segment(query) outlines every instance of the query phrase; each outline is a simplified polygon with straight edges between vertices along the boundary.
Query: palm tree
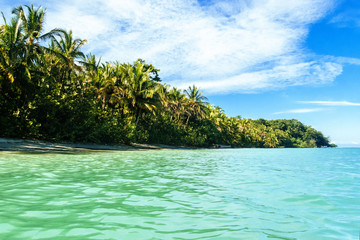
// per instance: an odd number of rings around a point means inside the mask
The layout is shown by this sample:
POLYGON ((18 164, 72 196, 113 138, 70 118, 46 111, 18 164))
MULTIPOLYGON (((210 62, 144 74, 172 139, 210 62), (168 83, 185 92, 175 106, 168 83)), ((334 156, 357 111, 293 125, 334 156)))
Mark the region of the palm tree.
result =
POLYGON ((120 105, 120 100, 123 96, 123 89, 119 86, 116 74, 116 70, 120 66, 117 64, 113 65, 109 63, 105 63, 98 69, 96 77, 92 81, 94 82, 94 86, 96 86, 96 93, 101 101, 101 107, 103 110, 107 106, 115 107, 120 105))
POLYGON ((15 80, 15 74, 18 73, 23 61, 23 57, 26 53, 26 49, 24 43, 24 39, 22 35, 22 31, 21 20, 17 17, 13 17, 9 26, 4 17, 5 24, 1 26, 0 31, 0 71, 2 78, 9 80, 12 84, 15 80))
POLYGON ((75 60, 83 58, 85 58, 85 55, 80 50, 81 47, 87 43, 87 40, 82 40, 78 38, 76 39, 73 38, 73 34, 71 30, 68 33, 66 30, 60 29, 55 29, 50 32, 52 34, 51 39, 55 47, 61 54, 62 55, 58 55, 63 58, 68 67, 68 70, 72 72, 73 68, 79 69, 79 65, 76 65, 75 60), (61 38, 58 41, 57 37, 61 38))
POLYGON ((21 57, 26 64, 30 66, 35 65, 35 70, 39 59, 40 55, 44 54, 45 47, 40 45, 40 41, 45 39, 54 33, 48 33, 42 34, 44 25, 45 10, 41 7, 35 8, 32 4, 31 6, 25 5, 24 7, 20 6, 12 10, 12 13, 16 16, 15 19, 17 19, 21 27, 21 33, 23 40, 23 44, 26 49, 24 53, 21 57))
POLYGON ((18 18, 22 21, 23 29, 23 33, 28 45, 32 45, 37 41, 42 38, 41 34, 43 29, 43 24, 44 20, 45 12, 42 7, 34 8, 33 4, 32 6, 25 5, 26 9, 27 9, 27 13, 25 12, 23 7, 21 6, 18 7, 13 9, 12 13, 18 16, 18 18))
POLYGON ((39 45, 43 25, 43 21, 45 13, 40 6, 37 10, 32 6, 26 6, 27 12, 20 6, 13 10, 14 17, 11 19, 11 23, 8 25, 3 14, 5 24, 0 27, 0 73, 2 81, 1 86, 2 90, 6 87, 7 101, 12 103, 18 107, 12 110, 17 112, 18 119, 20 119, 21 125, 19 128, 26 129, 26 119, 29 112, 29 107, 39 89, 39 75, 41 75, 38 70, 39 57, 43 52, 43 47, 39 45))
POLYGON ((176 88, 172 88, 169 92, 168 96, 169 100, 169 109, 172 114, 171 119, 172 120, 173 119, 179 122, 181 118, 181 116, 187 116, 191 115, 191 113, 187 107, 189 104, 188 105, 189 100, 187 99, 185 94, 183 94, 180 90, 176 88))
POLYGON ((161 85, 157 82, 150 79, 150 75, 153 69, 151 68, 146 68, 143 62, 138 61, 133 64, 121 64, 121 75, 120 82, 122 86, 124 92, 122 93, 124 97, 121 98, 122 103, 124 104, 124 108, 128 109, 134 115, 135 119, 135 141, 136 139, 136 130, 140 119, 144 114, 148 113, 155 114, 157 109, 161 108, 161 100, 159 95, 160 87, 161 85))
POLYGON ((96 73, 98 70, 100 66, 101 60, 101 56, 98 61, 96 58, 96 56, 90 53, 91 54, 86 55, 81 61, 79 61, 84 67, 87 73, 96 73))
POLYGON ((224 125, 227 118, 226 114, 225 114, 223 109, 222 109, 218 106, 214 107, 213 105, 209 104, 207 104, 207 106, 209 114, 209 118, 214 124, 219 132, 222 132, 224 127, 225 127, 224 125))
MULTIPOLYGON (((202 91, 194 85, 193 86, 189 86, 187 90, 184 90, 184 91, 188 98, 189 99, 188 106, 193 116, 197 119, 204 119, 206 115, 207 111, 206 105, 208 100, 205 96, 202 95, 202 91)), ((190 114, 187 119, 186 124, 186 126, 191 116, 190 114)))
POLYGON ((76 61, 86 57, 80 49, 87 42, 86 40, 76 39, 73 38, 73 35, 71 30, 68 32, 62 29, 55 29, 50 31, 48 35, 44 36, 50 38, 52 47, 47 49, 49 51, 56 56, 62 60, 63 64, 63 72, 61 78, 62 83, 61 92, 63 92, 65 85, 70 83, 71 78, 71 74, 75 71, 80 71, 82 70, 80 66, 76 64, 76 61))
MULTIPOLYGON (((52 35, 52 33, 48 33, 41 35, 42 34, 45 11, 40 7, 35 9, 33 5, 29 6, 25 5, 26 12, 22 6, 13 9, 12 13, 15 15, 12 19, 10 25, 8 25, 3 14, 5 24, 1 26, 0 41, 1 50, 0 63, 0 68, 2 71, 6 71, 7 78, 12 82, 16 80, 26 85, 21 87, 23 91, 31 85, 37 85, 37 82, 30 82, 37 79, 36 78, 32 79, 33 72, 34 72, 38 65, 39 56, 43 54, 44 47, 39 44, 40 40, 52 35)), ((32 89, 31 92, 35 92, 32 89)))

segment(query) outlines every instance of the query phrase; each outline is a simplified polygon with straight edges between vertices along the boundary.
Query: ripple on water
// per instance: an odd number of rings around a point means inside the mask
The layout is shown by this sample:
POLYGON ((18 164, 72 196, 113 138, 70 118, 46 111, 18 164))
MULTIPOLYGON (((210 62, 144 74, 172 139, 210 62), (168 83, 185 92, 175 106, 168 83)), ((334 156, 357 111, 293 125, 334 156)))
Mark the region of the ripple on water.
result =
POLYGON ((277 149, 273 150, 257 149, 220 150, 162 151, 76 154, 72 155, 56 154, 28 154, 6 153, 0 155, 0 239, 200 239, 358 239, 360 217, 359 212, 360 149, 277 149))

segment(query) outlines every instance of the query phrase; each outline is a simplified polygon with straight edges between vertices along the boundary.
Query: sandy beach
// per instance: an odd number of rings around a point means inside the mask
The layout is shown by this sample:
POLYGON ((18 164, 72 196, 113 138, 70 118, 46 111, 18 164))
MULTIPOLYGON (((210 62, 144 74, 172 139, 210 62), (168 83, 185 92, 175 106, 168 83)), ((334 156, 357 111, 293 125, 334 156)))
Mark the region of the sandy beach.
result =
POLYGON ((0 151, 24 151, 47 152, 63 152, 86 151, 126 151, 149 150, 174 149, 192 149, 192 148, 173 146, 158 144, 136 144, 134 143, 130 145, 109 145, 93 144, 71 143, 54 143, 37 140, 10 139, 4 138, 0 138, 0 151))

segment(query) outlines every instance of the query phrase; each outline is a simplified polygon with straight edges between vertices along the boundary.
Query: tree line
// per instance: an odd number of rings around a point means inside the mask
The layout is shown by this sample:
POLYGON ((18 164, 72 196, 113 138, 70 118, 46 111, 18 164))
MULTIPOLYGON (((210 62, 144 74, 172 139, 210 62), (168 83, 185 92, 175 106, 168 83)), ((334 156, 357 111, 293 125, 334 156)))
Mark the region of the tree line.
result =
POLYGON ((200 89, 194 85, 182 90, 161 82, 158 69, 140 59, 132 63, 103 62, 93 54, 84 54, 81 49, 87 40, 75 38, 72 32, 56 28, 44 34, 44 25, 45 9, 31 5, 14 8, 12 12, 13 16, 9 21, 3 15, 3 23, 0 28, 0 137, 27 138, 60 141, 127 144, 132 143, 155 143, 206 147, 220 145, 229 145, 236 147, 325 147, 332 146, 322 133, 294 119, 286 120, 243 119, 239 117, 228 117, 220 107, 211 105, 200 89))

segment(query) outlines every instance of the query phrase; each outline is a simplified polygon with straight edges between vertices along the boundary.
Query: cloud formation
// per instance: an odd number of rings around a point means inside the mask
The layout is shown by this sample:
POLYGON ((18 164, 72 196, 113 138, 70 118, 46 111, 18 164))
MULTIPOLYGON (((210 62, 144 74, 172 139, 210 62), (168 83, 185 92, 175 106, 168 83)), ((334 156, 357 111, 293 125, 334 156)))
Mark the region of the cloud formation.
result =
MULTIPOLYGON (((306 104, 311 104, 323 106, 327 106, 327 107, 331 106, 335 107, 336 106, 360 106, 360 103, 351 102, 347 101, 297 101, 297 103, 306 104)), ((324 111, 329 109, 331 108, 303 108, 301 109, 295 109, 277 112, 276 112, 272 114, 277 114, 296 113, 308 113, 324 111)))
POLYGON ((317 105, 330 106, 360 106, 360 103, 357 103, 345 101, 298 101, 298 103, 313 104, 317 105))
POLYGON ((351 9, 340 13, 333 17, 329 22, 330 23, 334 24, 338 27, 360 27, 360 11, 357 9, 351 9))
POLYGON ((274 114, 279 114, 294 113, 298 113, 296 114, 303 113, 307 113, 318 112, 326 110, 322 108, 308 108, 306 109, 295 109, 289 110, 273 113, 274 114))
POLYGON ((163 80, 173 85, 184 88, 194 83, 209 93, 255 92, 292 86, 325 84, 334 80, 342 71, 342 64, 331 59, 309 54, 303 46, 309 30, 309 25, 324 17, 334 6, 333 0, 301 0, 297 1, 279 0, 263 0, 233 1, 229 0, 211 1, 202 4, 194 0, 174 0, 170 1, 156 0, 91 0, 64 0, 60 2, 53 0, 39 0, 39 4, 47 7, 47 30, 57 27, 72 29, 76 36, 88 40, 86 50, 102 56, 103 60, 112 61, 116 60, 128 62, 141 58, 161 69, 161 76, 163 80))

